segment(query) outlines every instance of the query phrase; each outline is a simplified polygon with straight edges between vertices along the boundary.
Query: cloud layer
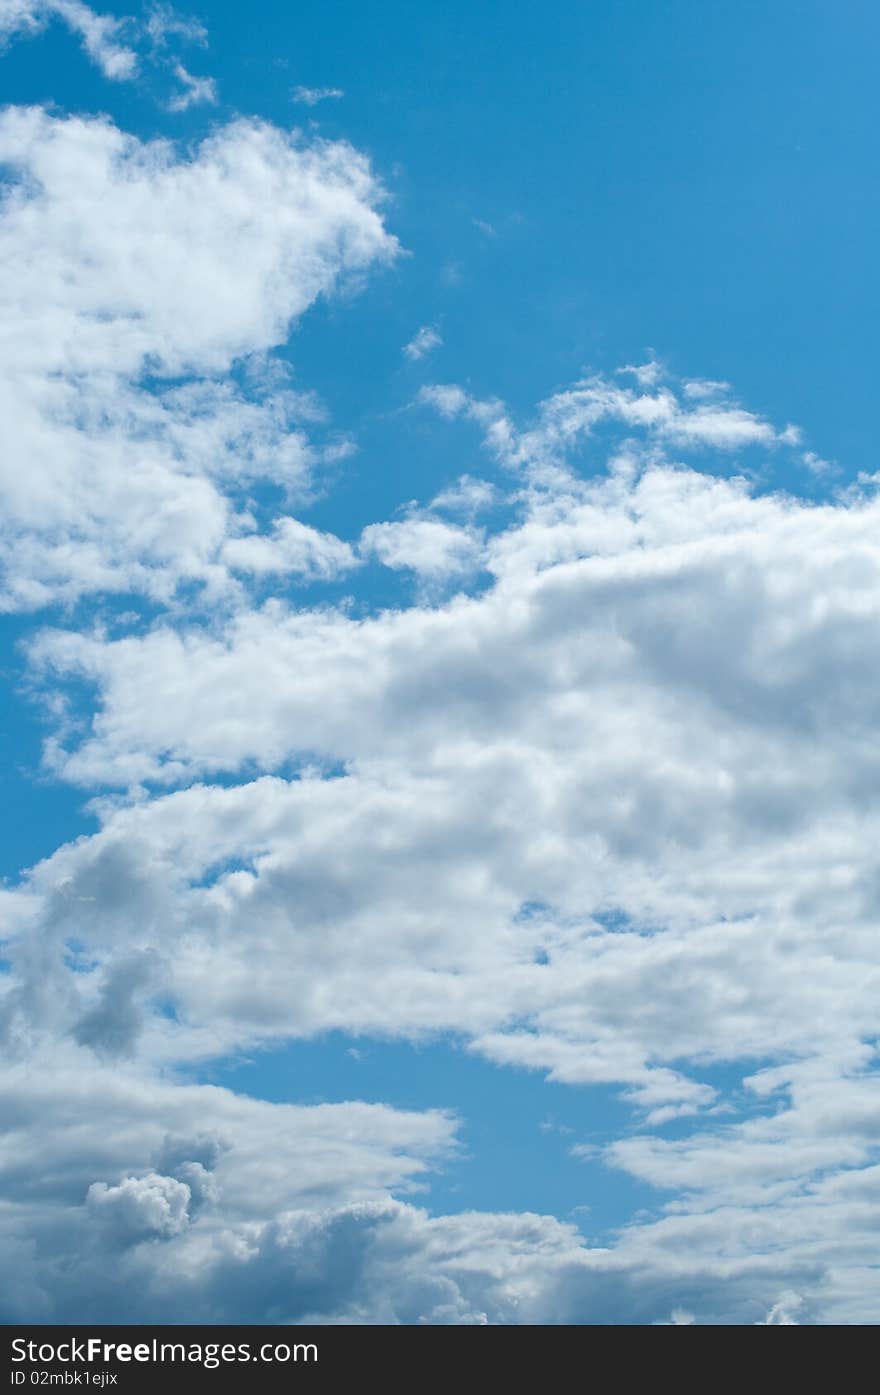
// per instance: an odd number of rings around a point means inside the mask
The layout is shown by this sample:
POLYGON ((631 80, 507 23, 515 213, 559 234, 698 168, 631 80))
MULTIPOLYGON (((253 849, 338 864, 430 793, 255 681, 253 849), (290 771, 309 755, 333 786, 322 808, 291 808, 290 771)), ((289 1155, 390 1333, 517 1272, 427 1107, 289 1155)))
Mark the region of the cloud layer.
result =
MULTIPOLYGON (((2 1041, 4 1241, 16 1279, 0 1283, 0 1317, 81 1320, 508 1322, 867 1321, 875 1313, 877 916, 876 624, 880 610, 880 510, 873 478, 816 504, 771 484, 813 469, 799 431, 748 411, 722 382, 672 380, 656 362, 583 379, 538 405, 531 422, 452 383, 423 387, 414 406, 441 435, 453 417, 472 425, 486 454, 484 479, 451 459, 444 487, 348 539, 299 519, 322 465, 349 449, 278 355, 309 308, 395 258, 379 183, 358 151, 240 119, 188 150, 130 137, 108 121, 11 108, 0 119, 0 156, 9 174, 0 220, 3 607, 38 614, 21 654, 31 692, 50 717, 44 772, 91 795, 100 830, 61 847, 0 893, 2 1041), (456 1150, 456 1116, 363 1103, 276 1105, 196 1082, 216 1058, 337 1030, 409 1042, 449 1033, 501 1069, 539 1071, 574 1088, 615 1087, 631 1107, 632 1125, 598 1153, 601 1162, 655 1188, 656 1206, 613 1235, 587 1236, 555 1216, 431 1213, 422 1187, 456 1150), (291 600, 290 577, 305 586, 346 577, 350 597, 291 600), (400 582, 396 608, 375 605, 368 577, 383 568, 400 582)), ((62 6, 0 10, 7 31, 35 25, 62 6)), ((596 1161, 595 1144, 571 1138, 573 1156, 596 1161)))
MULTIPOLYGON (((128 788, 129 801, 106 805, 103 831, 55 853, 26 883, 23 903, 42 931, 22 938, 20 987, 7 998, 11 1034, 43 1041, 71 1035, 101 1055, 176 1062, 331 1029, 405 1037, 451 1030, 500 1066, 542 1070, 573 1085, 618 1083, 643 1129, 609 1146, 604 1160, 674 1196, 669 1216, 625 1232, 608 1259, 569 1238, 532 1320, 548 1321, 572 1303, 627 1303, 630 1320, 664 1320, 676 1300, 702 1318, 762 1321, 782 1290, 808 1294, 820 1317, 847 1310, 820 1254, 860 1255, 861 1197, 874 1187, 876 1084, 871 1068, 878 985, 872 931, 876 897, 871 640, 880 598, 874 488, 819 506, 658 457, 646 407, 648 440, 627 439, 595 474, 565 467, 551 408, 528 433, 506 432, 504 450, 516 462, 511 521, 479 541, 485 583, 474 591, 362 618, 270 600, 207 628, 160 620, 148 633, 120 638, 49 628, 31 645, 31 663, 52 683, 84 679, 98 691, 95 718, 80 738, 48 748, 54 769, 89 788, 128 788), (635 1276, 697 1261, 700 1275, 674 1287, 635 1276), (89 967, 64 968, 65 945, 81 940, 89 967), (159 791, 224 775, 241 783, 159 791), (621 1265, 629 1276, 620 1292, 608 1277, 621 1265)), ((400 556, 379 546, 395 529, 442 528, 436 503, 418 523, 381 525, 362 544, 392 567, 400 556)), ((482 1293, 449 1310, 512 1320, 482 1293)), ((115 1180, 99 1203, 129 1213, 132 1185, 115 1180)))

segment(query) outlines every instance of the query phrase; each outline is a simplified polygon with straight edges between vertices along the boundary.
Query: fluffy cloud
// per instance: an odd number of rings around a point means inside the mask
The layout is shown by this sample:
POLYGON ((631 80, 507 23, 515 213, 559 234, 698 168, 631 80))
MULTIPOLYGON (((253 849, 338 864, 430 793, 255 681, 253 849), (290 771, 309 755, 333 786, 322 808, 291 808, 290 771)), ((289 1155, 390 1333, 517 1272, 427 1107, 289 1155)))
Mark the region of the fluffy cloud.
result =
POLYGON ((361 538, 361 551, 374 556, 392 570, 410 570, 430 580, 440 580, 472 572, 478 566, 483 549, 481 536, 476 530, 448 523, 436 518, 414 516, 401 521, 374 524, 365 529, 361 538))
MULTIPOLYGON (((600 472, 582 473, 565 459, 592 426, 565 427, 570 397, 562 393, 521 431, 498 404, 476 404, 449 388, 437 405, 473 416, 511 476, 507 520, 479 541, 491 585, 446 601, 357 616, 342 609, 295 609, 276 599, 207 627, 162 621, 137 637, 46 629, 30 650, 35 673, 94 684, 99 704, 89 731, 48 748, 53 768, 88 787, 128 787, 129 797, 102 805, 104 828, 37 867, 10 913, 28 912, 12 958, 6 1017, 11 1041, 71 1036, 90 1050, 161 1064, 334 1029, 408 1037, 454 1031, 500 1067, 539 1070, 573 1085, 619 1084, 641 1124, 599 1156, 657 1190, 659 1213, 596 1252, 552 1221, 534 1222, 518 1308, 452 1264, 444 1297, 421 1298, 429 1320, 608 1320, 666 1321, 679 1308, 704 1321, 858 1320, 873 1300, 853 1297, 865 1263, 864 1218, 876 1175, 874 1033, 880 988, 873 947, 876 900, 872 640, 880 602, 878 507, 872 486, 819 506, 661 457, 655 407, 640 406, 600 472), (143 782, 172 786, 221 774, 245 781, 144 796, 143 782), (71 974, 63 956, 75 937, 89 960, 71 974), (136 960, 124 924, 139 926, 136 960)), ((417 1231, 416 1271, 446 1274, 443 1245, 463 1227, 474 1246, 499 1245, 498 1273, 511 1273, 521 1218, 420 1218, 407 1211, 353 1218, 337 1222, 361 1247, 366 1285, 290 1311, 374 1320, 416 1320, 381 1259, 385 1236, 417 1231)), ((416 567, 473 533, 441 519, 443 507, 477 508, 498 491, 469 479, 400 523, 373 526, 361 544, 388 565, 416 567)), ((310 1217, 269 1222, 257 1247, 277 1289, 286 1251, 329 1224, 310 1217)), ((768 449, 786 450, 785 434, 762 425, 768 449)), ((622 401, 593 383, 589 402, 622 401)), ((572 1139, 575 1156, 596 1157, 594 1146, 572 1139)), ((679 398, 662 420, 689 416, 679 398)), ((218 1294, 238 1282, 218 1268, 218 1294)))
POLYGON ((210 1320, 232 1320, 237 1286, 254 1283, 253 1312, 301 1305, 307 1292, 320 1303, 321 1271, 342 1258, 336 1245, 325 1255, 319 1235, 344 1225, 347 1206, 356 1233, 361 1219, 395 1212, 387 1188, 411 1192, 454 1146, 454 1120, 438 1111, 411 1113, 357 1103, 305 1107, 265 1104, 217 1088, 162 1081, 138 1067, 104 1066, 76 1045, 32 1052, 0 1071, 0 1102, 6 1126, 6 1146, 0 1153, 0 1183, 6 1203, 0 1227, 5 1255, 20 1258, 14 1282, 0 1281, 0 1315, 6 1320, 136 1313, 179 1320, 181 1303, 210 1320), (274 1238, 290 1232, 277 1291, 269 1296, 274 1238), (307 1237, 296 1253, 295 1234, 307 1237))
POLYGON ((294 573, 304 578, 331 579, 357 566, 357 559, 351 546, 333 535, 308 527, 294 518, 286 517, 275 521, 271 534, 260 534, 231 539, 223 545, 222 559, 230 569, 257 575, 276 573, 294 573))
POLYGON ((50 1043, 23 1052, 15 1045, 7 1055, 0 1083, 4 1117, 15 1125, 17 1143, 0 1154, 0 1171, 5 1195, 22 1204, 41 1196, 58 1214, 71 1205, 156 1218, 171 1217, 179 1231, 186 1222, 183 1211, 209 1222, 211 1206, 221 1204, 225 1222, 246 1223, 286 1209, 337 1204, 341 1195, 355 1201, 383 1199, 391 1187, 410 1191, 454 1146, 455 1120, 440 1111, 406 1112, 361 1102, 313 1106, 275 1105, 237 1095, 225 1089, 160 1078, 137 1063, 103 1062, 86 1049, 68 1041, 61 1050, 50 1043))
POLYGON ((433 1217, 410 1202, 391 1199, 384 1187, 406 1185, 443 1157, 451 1138, 451 1122, 438 1114, 404 1114, 377 1106, 275 1107, 206 1087, 160 1085, 130 1073, 97 1071, 88 1060, 67 1056, 43 1076, 7 1070, 0 1081, 5 1116, 14 1124, 14 1148, 0 1162, 8 1204, 0 1221, 5 1253, 17 1259, 14 1285, 0 1280, 0 1312, 5 1320, 120 1320, 135 1313, 143 1321, 265 1321, 511 1323, 710 1321, 785 1324, 795 1321, 868 1319, 875 1301, 870 1218, 876 1207, 876 1169, 820 1182, 812 1192, 759 1212, 737 1203, 649 1220, 625 1230, 613 1246, 589 1244, 572 1225, 541 1216, 469 1213, 433 1217))
POLYGON ((4 608, 29 607, 94 591, 136 590, 167 599, 183 577, 216 590, 229 583, 221 549, 231 536, 257 528, 239 491, 260 476, 301 494, 323 451, 311 445, 303 427, 315 419, 315 406, 264 359, 315 298, 395 253, 374 206, 381 193, 362 157, 345 144, 302 144, 272 127, 242 120, 220 129, 189 158, 164 142, 141 143, 102 120, 52 117, 42 110, 12 109, 0 118, 0 158, 13 175, 0 216, 4 334, 0 349, 4 473, 2 477, 4 608))
POLYGON ((29 325, 21 367, 72 373, 208 373, 228 370, 235 357, 274 346, 285 340, 292 321, 339 279, 395 252, 373 205, 380 192, 363 158, 345 143, 303 145, 274 127, 242 120, 220 129, 187 160, 165 142, 142 143, 101 119, 53 118, 41 109, 10 109, 0 125, 0 159, 18 175, 3 209, 3 252, 15 255, 17 277, 8 272, 4 293, 17 325, 29 325))
POLYGON ((126 1177, 119 1185, 111 1186, 101 1182, 92 1184, 87 1194, 86 1205, 99 1225, 107 1225, 119 1236, 123 1243, 153 1235, 167 1237, 180 1233, 189 1222, 188 1208, 191 1191, 186 1183, 150 1172, 142 1178, 126 1177))
POLYGON ((742 1204, 673 1215, 629 1228, 613 1246, 590 1244, 573 1227, 546 1216, 471 1213, 432 1217, 410 1200, 392 1200, 387 1188, 412 1189, 453 1147, 453 1121, 437 1112, 407 1113, 364 1104, 301 1107, 248 1100, 221 1089, 159 1081, 139 1069, 102 1067, 77 1047, 3 1067, 0 1090, 9 1147, 0 1154, 0 1176, 7 1201, 0 1223, 4 1253, 16 1260, 14 1282, 0 1278, 0 1315, 6 1320, 177 1320, 183 1312, 193 1321, 516 1322, 663 1322, 685 1309, 695 1320, 779 1323, 866 1314, 876 1293, 870 1280, 871 1238, 864 1225, 876 1200, 876 1169, 822 1181, 811 1194, 778 1203, 759 1220, 742 1204))

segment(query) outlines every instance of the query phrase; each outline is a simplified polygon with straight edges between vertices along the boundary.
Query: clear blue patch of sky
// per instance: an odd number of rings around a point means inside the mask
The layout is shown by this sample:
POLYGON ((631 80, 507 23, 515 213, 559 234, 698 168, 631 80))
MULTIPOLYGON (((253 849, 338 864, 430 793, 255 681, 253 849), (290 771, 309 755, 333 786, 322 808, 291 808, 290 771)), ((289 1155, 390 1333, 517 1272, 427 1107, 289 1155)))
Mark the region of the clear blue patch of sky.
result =
POLYGON ((686 1116, 655 1126, 645 1125, 615 1086, 565 1084, 547 1079, 543 1072, 497 1066, 449 1038, 424 1042, 386 1041, 335 1033, 210 1063, 196 1078, 268 1101, 306 1105, 353 1100, 383 1103, 402 1109, 447 1109, 459 1115, 461 1152, 425 1178, 424 1203, 434 1212, 531 1210, 575 1223, 596 1243, 640 1212, 659 1214, 668 1195, 601 1161, 599 1150, 616 1138, 644 1131, 674 1141, 692 1133, 719 1131, 749 1116, 775 1113, 787 1100, 783 1091, 764 1098, 745 1088, 743 1080, 771 1062, 763 1059, 686 1066, 689 1076, 716 1089, 723 1112, 686 1116), (578 1144, 597 1150, 594 1156, 574 1157, 571 1150, 578 1144))
POLYGON ((612 368, 651 344, 679 370, 728 379, 754 408, 807 424, 819 450, 858 469, 874 456, 871 326, 878 295, 876 239, 880 191, 872 176, 878 109, 876 70, 880 15, 866 0, 835 8, 814 0, 708 6, 697 0, 619 0, 616 4, 400 3, 367 8, 350 0, 305 0, 293 10, 281 0, 263 0, 258 22, 243 28, 239 7, 222 2, 209 6, 210 59, 228 103, 248 111, 260 86, 259 108, 274 120, 311 122, 370 151, 392 190, 389 222, 414 255, 377 281, 350 320, 348 304, 309 319, 299 360, 313 371, 320 362, 340 378, 337 403, 357 416, 369 411, 400 366, 400 348, 422 322, 441 323, 445 342, 429 367, 523 408, 589 366, 612 368), (342 86, 346 98, 307 109, 289 101, 294 84, 342 86))
POLYGON ((43 744, 49 730, 44 707, 23 688, 23 663, 18 642, 33 627, 33 617, 0 617, 0 809, 2 813, 2 837, 0 841, 0 879, 15 880, 20 871, 52 853, 62 843, 98 826, 95 820, 83 812, 84 793, 61 783, 42 768, 43 744))
POLYGON ((419 1202, 437 1213, 473 1209, 493 1211, 534 1211, 574 1222, 594 1240, 627 1220, 637 1208, 657 1208, 664 1200, 655 1190, 594 1158, 573 1158, 570 1148, 581 1143, 598 1147, 632 1129, 633 1113, 610 1087, 565 1085, 547 1080, 542 1073, 496 1066, 457 1043, 445 1040, 415 1044, 335 1034, 210 1064, 199 1075, 199 1081, 220 1085, 265 1100, 307 1105, 352 1100, 383 1103, 402 1109, 447 1109, 460 1115, 460 1154, 423 1179, 428 1189, 419 1202))

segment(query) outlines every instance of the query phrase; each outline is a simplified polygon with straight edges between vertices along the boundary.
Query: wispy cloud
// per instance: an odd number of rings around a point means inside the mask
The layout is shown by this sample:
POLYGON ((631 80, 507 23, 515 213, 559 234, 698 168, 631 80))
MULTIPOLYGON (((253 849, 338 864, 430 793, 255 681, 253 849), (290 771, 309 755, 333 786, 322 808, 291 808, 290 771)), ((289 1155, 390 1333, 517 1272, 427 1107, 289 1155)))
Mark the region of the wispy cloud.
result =
POLYGON ((345 94, 342 89, 334 87, 322 87, 316 88, 299 85, 293 90, 293 100, 297 103, 312 107, 326 100, 337 100, 343 98, 345 94))
POLYGON ((149 12, 145 28, 150 39, 156 47, 165 47, 170 39, 174 38, 202 46, 207 45, 208 33, 204 25, 194 17, 181 13, 168 4, 156 4, 149 12))
POLYGON ((497 237, 497 229, 489 222, 475 216, 472 221, 475 227, 487 237, 492 238, 497 237))
POLYGON ((80 0, 0 0, 0 37, 26 36, 35 34, 53 18, 57 18, 78 36, 87 55, 110 80, 120 81, 134 78, 138 68, 138 56, 134 48, 124 41, 135 28, 132 21, 99 13, 80 0))
POLYGON ((214 104, 218 101, 216 82, 212 77, 198 77, 190 73, 180 62, 174 65, 173 73, 183 88, 167 102, 170 111, 184 111, 196 104, 214 104))
POLYGON ((402 353, 412 361, 418 361, 426 357, 443 343, 442 337, 436 327, 427 325, 419 328, 413 338, 403 348, 402 353))
POLYGON ((182 111, 197 103, 215 103, 217 99, 216 81, 210 77, 196 77, 174 56, 173 47, 181 43, 205 46, 208 32, 200 22, 166 5, 157 5, 150 10, 145 22, 129 16, 120 18, 99 12, 81 0, 0 0, 0 41, 36 36, 54 19, 60 20, 79 39, 87 55, 108 79, 115 81, 132 81, 141 76, 145 68, 172 73, 180 87, 164 104, 170 111, 182 111))

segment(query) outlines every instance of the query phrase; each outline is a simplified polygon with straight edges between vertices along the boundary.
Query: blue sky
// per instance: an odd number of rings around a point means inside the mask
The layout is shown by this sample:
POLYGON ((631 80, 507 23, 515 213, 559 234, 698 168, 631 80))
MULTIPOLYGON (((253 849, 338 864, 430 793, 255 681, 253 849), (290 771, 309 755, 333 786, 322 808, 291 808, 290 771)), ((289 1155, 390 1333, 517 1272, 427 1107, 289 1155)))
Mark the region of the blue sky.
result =
POLYGON ((225 1321, 245 1284, 273 1293, 267 1321, 876 1321, 860 1207, 876 1188, 874 667, 880 576, 876 534, 872 312, 876 296, 876 13, 866 4, 435 5, 261 4, 103 11, 69 0, 1 0, 4 303, 2 564, 4 1036, 12 1063, 0 1107, 30 1117, 43 1210, 30 1211, 15 1167, 8 1177, 11 1252, 30 1255, 25 1281, 0 1295, 5 1318, 225 1321), (94 1099, 110 1098, 110 1123, 61 1167, 94 1099), (333 1237, 342 1226, 358 1234, 356 1273, 341 1274, 333 1237), (314 1292, 299 1276, 301 1250, 324 1236, 314 1292), (90 1242, 75 1279, 56 1275, 87 1234, 90 1242), (191 1276, 162 1298, 161 1274, 191 1276))

